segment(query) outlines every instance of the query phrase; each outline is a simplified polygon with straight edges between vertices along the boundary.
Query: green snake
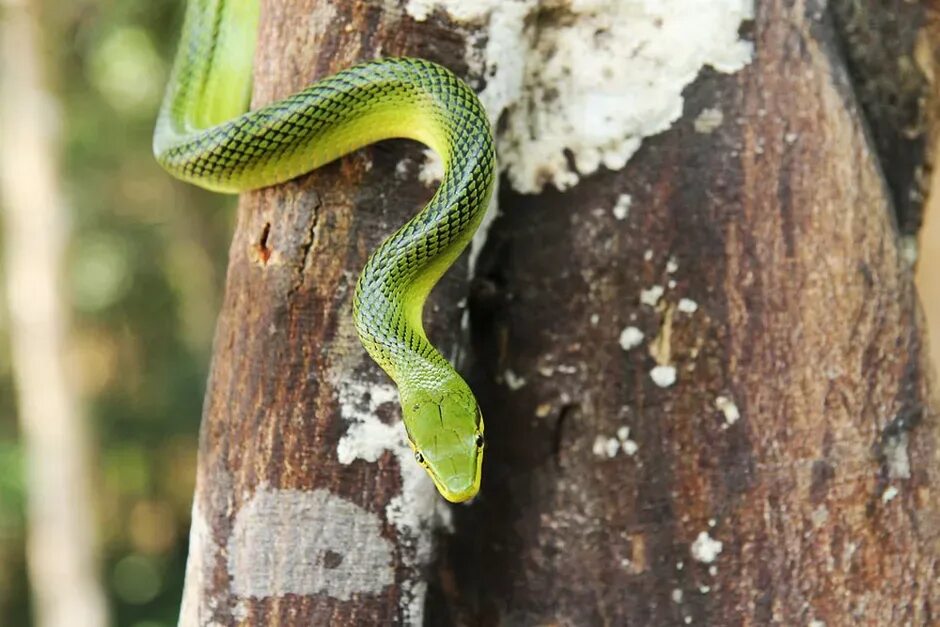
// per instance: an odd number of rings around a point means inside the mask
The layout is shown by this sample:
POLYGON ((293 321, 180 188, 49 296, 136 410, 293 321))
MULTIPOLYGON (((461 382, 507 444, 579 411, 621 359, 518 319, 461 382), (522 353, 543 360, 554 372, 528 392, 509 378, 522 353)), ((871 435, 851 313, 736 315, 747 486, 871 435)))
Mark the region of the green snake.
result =
POLYGON ((357 65, 321 80, 288 98, 248 112, 252 64, 259 18, 259 0, 190 0, 175 62, 155 130, 153 146, 156 159, 173 176, 211 190, 234 193, 278 184, 310 171, 366 145, 388 138, 411 138, 438 152, 444 164, 444 179, 428 204, 373 252, 358 280, 353 303, 354 323, 365 350, 397 384, 406 432, 417 462, 424 467, 443 497, 453 502, 467 501, 479 492, 484 447, 482 414, 470 387, 426 337, 422 323, 422 310, 429 292, 470 241, 485 212, 494 186, 495 156, 491 131, 485 112, 473 91, 444 67, 414 58, 388 58, 357 65))

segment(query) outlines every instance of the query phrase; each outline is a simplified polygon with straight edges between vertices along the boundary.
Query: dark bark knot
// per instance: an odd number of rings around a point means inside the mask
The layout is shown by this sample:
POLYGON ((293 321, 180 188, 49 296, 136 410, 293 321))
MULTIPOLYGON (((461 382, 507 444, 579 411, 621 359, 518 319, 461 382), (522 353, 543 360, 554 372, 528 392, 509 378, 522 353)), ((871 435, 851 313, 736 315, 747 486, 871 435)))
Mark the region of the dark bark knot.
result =
POLYGON ((270 234, 271 224, 267 221, 263 227, 262 232, 257 242, 253 248, 258 262, 262 265, 266 265, 270 258, 273 250, 268 245, 268 239, 270 234))

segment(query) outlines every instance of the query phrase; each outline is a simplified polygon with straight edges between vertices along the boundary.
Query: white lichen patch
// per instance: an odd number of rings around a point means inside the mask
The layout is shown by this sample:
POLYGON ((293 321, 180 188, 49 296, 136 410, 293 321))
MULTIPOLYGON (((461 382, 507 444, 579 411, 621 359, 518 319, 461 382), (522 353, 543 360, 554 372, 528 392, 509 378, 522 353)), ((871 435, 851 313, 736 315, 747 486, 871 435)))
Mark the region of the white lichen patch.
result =
POLYGON ((398 391, 389 383, 371 385, 351 379, 340 386, 340 402, 343 412, 343 418, 350 424, 350 428, 340 440, 337 447, 337 454, 339 462, 347 465, 358 459, 374 462, 387 450, 392 450, 401 443, 395 428, 383 422, 377 415, 378 408, 388 403, 398 403, 398 391))
MULTIPOLYGON (((251 615, 249 605, 245 598, 239 598, 232 611, 232 618, 239 624, 246 624, 251 615)), ((180 627, 186 627, 188 626, 180 621, 180 627)))
POLYGON ((629 427, 623 426, 617 428, 616 437, 612 437, 601 435, 596 436, 592 446, 593 455, 603 458, 615 458, 620 451, 629 456, 634 455, 638 449, 637 443, 629 439, 630 432, 629 427))
POLYGON ((641 290, 639 298, 640 302, 651 307, 655 307, 661 298, 665 290, 662 285, 654 285, 650 288, 641 290))
POLYGON ((672 386, 676 382, 677 376, 677 372, 675 367, 671 365, 658 365, 650 370, 650 377, 657 386, 664 388, 672 386))
POLYGON ((324 594, 340 600, 348 600, 357 595, 375 595, 394 582, 392 563, 393 546, 382 534, 382 521, 377 515, 352 502, 320 489, 309 491, 260 487, 238 512, 227 544, 228 568, 232 590, 236 596, 260 598, 275 597, 291 594, 302 595, 324 594), (271 572, 277 572, 280 576, 272 577, 271 572))
POLYGON ((644 338, 643 332, 635 326, 629 326, 624 328, 619 337, 619 344, 623 350, 628 351, 640 345, 644 338))
POLYGON ((917 259, 920 253, 916 235, 905 235, 900 238, 901 252, 901 257, 908 266, 912 268, 917 264, 917 259))
POLYGON ((410 169, 414 162, 409 158, 403 158, 396 164, 395 171, 395 177, 401 179, 407 178, 410 169))
POLYGON ((721 110, 717 108, 705 108, 699 114, 693 122, 693 126, 696 132, 705 134, 709 134, 722 125, 723 121, 723 114, 721 110))
POLYGON ((424 20, 437 8, 453 19, 483 25, 480 34, 468 43, 467 60, 474 73, 487 78, 481 97, 493 122, 506 112, 505 130, 498 139, 501 163, 516 191, 537 193, 548 182, 563 190, 602 166, 612 169, 622 168, 644 138, 666 130, 683 113, 682 91, 706 65, 722 72, 735 72, 751 60, 751 45, 738 36, 739 24, 753 15, 753 0, 720 0, 704 3, 694 0, 572 0, 557 3, 558 17, 539 19, 545 8, 538 0, 481 0, 473 3, 460 0, 408 0, 406 10, 414 19, 424 20), (575 169, 570 168, 566 154, 572 155, 575 169))
POLYGON ((458 21, 471 21, 478 20, 490 11, 489 2, 467 2, 463 0, 408 0, 406 7, 407 12, 417 21, 425 21, 435 9, 440 9, 458 21))
POLYGON ((515 372, 510 369, 506 369, 504 372, 503 377, 506 387, 513 391, 519 390, 526 385, 526 380, 523 376, 518 376, 515 372))
POLYGON ((612 213, 617 220, 624 220, 628 217, 630 208, 632 203, 632 197, 628 194, 620 194, 612 210, 612 213))
POLYGON ((882 500, 884 503, 888 503, 895 498, 899 494, 899 490, 894 486, 890 486, 882 493, 882 500))
POLYGON ((691 546, 691 554, 694 559, 700 562, 709 564, 713 562, 722 551, 722 542, 716 540, 710 537, 708 531, 701 531, 691 546))
POLYGON ((687 298, 681 298, 677 304, 677 311, 687 314, 692 314, 696 312, 698 308, 697 302, 691 299, 687 298))
POLYGON ((719 395, 714 399, 715 407, 723 414, 726 424, 732 425, 740 419, 740 412, 733 400, 727 397, 719 395))
POLYGON ((444 166, 441 158, 434 150, 426 149, 424 152, 425 159, 420 168, 418 174, 418 179, 426 186, 430 187, 435 186, 443 179, 444 171, 444 166))
POLYGON ((676 588, 671 591, 671 598, 674 603, 680 604, 683 599, 683 593, 682 589, 676 588))
POLYGON ((593 454, 599 457, 610 458, 614 458, 620 449, 621 445, 620 441, 616 438, 603 436, 600 435, 596 437, 592 447, 593 454))
POLYGON ((667 262, 665 270, 669 274, 673 274, 678 270, 679 266, 678 262, 674 257, 670 257, 667 262))
POLYGON ((901 257, 908 267, 914 267, 918 261, 919 251, 918 240, 916 236, 902 236, 900 239, 900 249, 901 257))
POLYGON ((632 456, 638 451, 638 447, 637 443, 629 438, 630 430, 628 426, 621 426, 617 431, 616 435, 620 443, 620 448, 625 455, 632 456))
POLYGON ((909 479, 911 475, 910 460, 908 452, 908 436, 906 432, 901 433, 888 437, 883 449, 889 478, 894 479, 909 479))
MULTIPOLYGON (((504 118, 497 140, 500 166, 517 192, 539 192, 548 182, 563 190, 602 165, 611 169, 622 168, 644 138, 665 130, 682 114, 682 91, 706 65, 722 72, 735 72, 750 61, 753 45, 738 38, 739 23, 753 16, 753 0, 718 0, 706 4, 693 0, 569 0, 559 5, 558 19, 540 19, 547 7, 537 0, 406 0, 405 11, 417 21, 425 20, 437 9, 456 21, 475 25, 467 41, 466 60, 472 76, 485 77, 485 87, 479 95, 494 128, 504 118), (568 154, 574 157, 575 171, 569 165, 568 154)), ((491 224, 497 214, 496 190, 471 244, 468 265, 471 278, 491 224)), ((422 181, 437 180, 437 169, 422 167, 422 181)))

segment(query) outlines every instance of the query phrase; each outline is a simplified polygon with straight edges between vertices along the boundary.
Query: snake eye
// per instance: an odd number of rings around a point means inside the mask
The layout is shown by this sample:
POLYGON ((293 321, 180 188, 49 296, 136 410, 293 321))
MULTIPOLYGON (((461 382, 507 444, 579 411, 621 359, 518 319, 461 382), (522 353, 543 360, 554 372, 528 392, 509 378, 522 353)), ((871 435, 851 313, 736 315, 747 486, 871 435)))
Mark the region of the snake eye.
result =
POLYGON ((422 454, 420 452, 416 451, 415 452, 415 459, 417 463, 422 464, 424 463, 424 459, 422 454))
POLYGON ((478 448, 482 448, 484 444, 484 439, 482 434, 477 434, 475 442, 478 448))

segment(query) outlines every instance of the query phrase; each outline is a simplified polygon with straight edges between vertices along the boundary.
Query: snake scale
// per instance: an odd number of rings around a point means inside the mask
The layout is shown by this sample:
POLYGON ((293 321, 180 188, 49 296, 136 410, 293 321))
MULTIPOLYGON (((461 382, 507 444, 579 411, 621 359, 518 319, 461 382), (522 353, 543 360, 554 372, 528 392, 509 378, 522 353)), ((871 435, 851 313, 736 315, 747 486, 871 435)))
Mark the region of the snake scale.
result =
POLYGON ((190 0, 173 69, 155 130, 153 146, 157 161, 173 176, 211 190, 233 194, 283 182, 317 168, 363 146, 388 138, 409 138, 425 144, 439 154, 444 164, 444 177, 429 203, 374 251, 359 277, 353 303, 354 324, 367 353, 397 383, 404 425, 417 462, 424 467, 443 497, 454 502, 466 501, 479 491, 484 446, 482 413, 468 385, 427 338, 422 325, 422 309, 429 292, 470 241, 483 216, 493 189, 496 165, 493 140, 487 117, 473 90, 445 68, 422 59, 390 58, 363 63, 325 78, 280 101, 248 112, 252 64, 259 18, 259 0, 190 0))

